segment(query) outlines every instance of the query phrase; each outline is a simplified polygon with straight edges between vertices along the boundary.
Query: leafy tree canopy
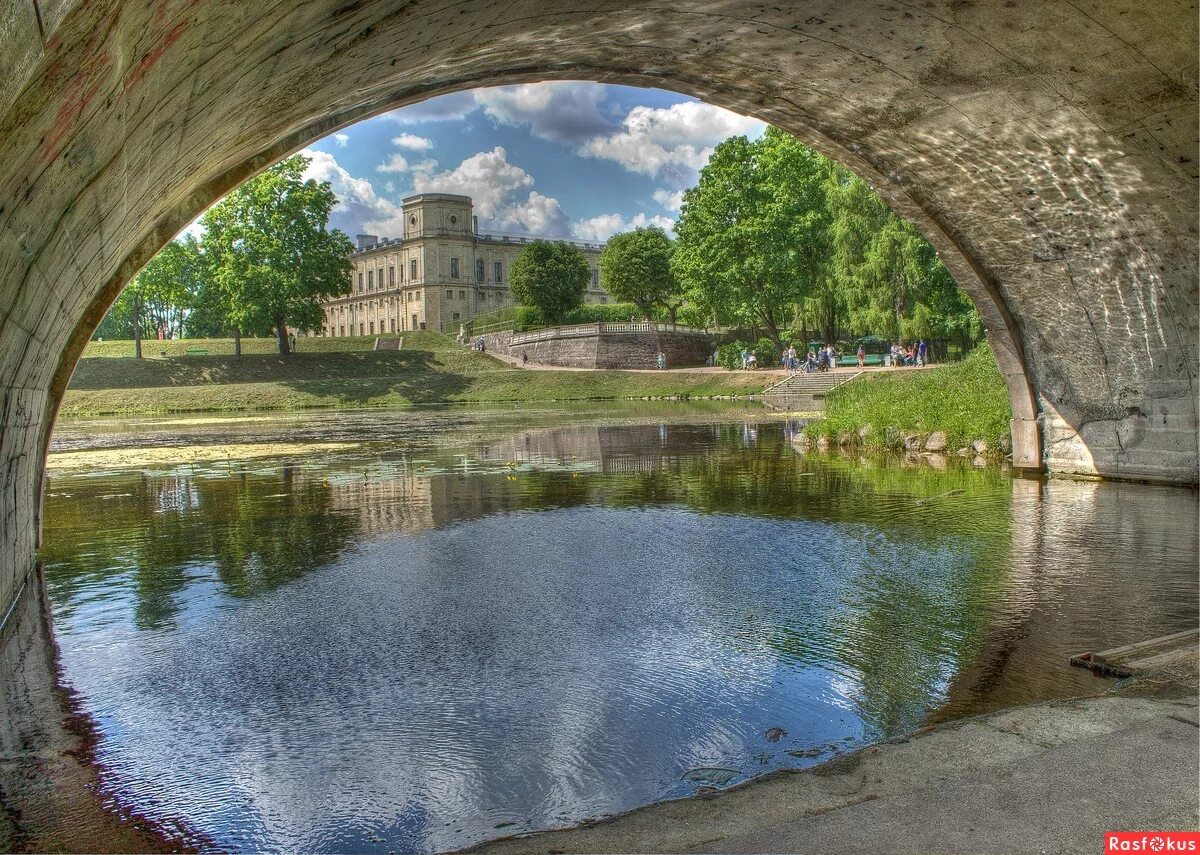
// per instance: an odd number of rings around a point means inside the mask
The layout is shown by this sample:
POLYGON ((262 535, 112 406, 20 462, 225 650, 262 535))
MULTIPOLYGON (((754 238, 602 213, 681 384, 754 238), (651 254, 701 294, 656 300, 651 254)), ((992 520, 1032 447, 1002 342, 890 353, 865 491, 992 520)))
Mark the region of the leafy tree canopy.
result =
POLYGON ((676 224, 677 242, 672 265, 690 301, 711 312, 722 323, 761 325, 777 347, 798 303, 814 290, 822 273, 821 262, 827 255, 829 214, 822 186, 831 166, 824 158, 781 130, 770 128, 754 143, 739 135, 719 144, 701 173, 698 185, 685 192, 680 218, 676 224))
POLYGON ((935 251, 911 223, 895 215, 863 180, 781 131, 770 127, 758 141, 736 136, 718 145, 700 175, 699 183, 684 194, 672 264, 692 310, 726 324, 758 327, 780 348, 786 328, 797 328, 806 341, 813 331, 832 343, 842 333, 883 335, 894 339, 951 338, 968 347, 983 335, 978 313, 959 289, 935 251))
POLYGON ((533 241, 511 263, 509 277, 512 294, 523 305, 535 308, 547 323, 560 324, 568 313, 581 305, 589 276, 589 271, 586 260, 578 248, 564 241, 533 241))
POLYGON ((329 216, 337 200, 329 184, 302 177, 310 159, 297 154, 249 180, 208 211, 200 221, 205 228, 204 248, 218 292, 210 298, 222 308, 227 324, 244 332, 255 334, 276 333, 281 354, 289 352, 287 326, 314 331, 323 324, 321 300, 349 292, 352 266, 348 258, 354 247, 347 236, 338 230, 327 231, 329 216))
POLYGON ((618 300, 634 303, 645 317, 653 317, 656 308, 666 309, 672 316, 682 302, 679 298, 680 288, 671 266, 672 241, 661 228, 651 226, 616 235, 610 238, 601 254, 599 263, 602 287, 618 300))

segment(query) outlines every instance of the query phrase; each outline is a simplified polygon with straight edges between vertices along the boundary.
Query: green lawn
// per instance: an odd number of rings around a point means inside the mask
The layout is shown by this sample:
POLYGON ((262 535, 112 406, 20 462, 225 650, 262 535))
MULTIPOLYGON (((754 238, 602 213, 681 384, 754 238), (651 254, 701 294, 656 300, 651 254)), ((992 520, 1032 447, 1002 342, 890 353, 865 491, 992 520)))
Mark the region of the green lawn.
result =
MULTIPOLYGON (((284 409, 370 407, 404 407, 427 403, 533 401, 672 397, 724 397, 761 393, 764 381, 742 372, 714 373, 594 371, 526 371, 457 345, 450 337, 430 332, 406 333, 403 351, 370 352, 372 339, 300 339, 297 353, 289 357, 244 349, 244 356, 173 356, 142 359, 87 352, 78 365, 62 406, 63 416, 284 409), (335 343, 348 343, 349 349, 334 352, 329 346, 335 343)), ((97 349, 119 352, 121 343, 105 342, 97 349)), ((158 344, 197 346, 196 340, 158 344)))
MULTIPOLYGON (((160 341, 153 339, 143 339, 143 358, 155 359, 167 357, 184 357, 188 349, 206 349, 209 355, 233 355, 233 339, 216 339, 183 339, 160 341)), ((376 336, 356 337, 297 337, 297 353, 318 353, 373 350, 376 336)), ((134 357, 133 340, 90 341, 84 350, 83 358, 104 357, 134 357)), ((243 354, 277 354, 277 343, 274 337, 241 339, 243 354)), ((414 346, 433 347, 432 338, 445 338, 435 333, 418 331, 403 334, 406 344, 412 342, 414 346)), ((455 345, 451 338, 449 346, 455 345)))
POLYGON ((824 418, 807 426, 804 433, 813 437, 835 437, 871 425, 868 445, 895 445, 907 433, 946 432, 950 450, 969 445, 973 440, 984 439, 993 449, 1010 430, 1011 409, 1005 384, 990 349, 985 345, 978 348, 961 362, 909 373, 901 371, 872 374, 833 390, 827 399, 827 412, 824 418))

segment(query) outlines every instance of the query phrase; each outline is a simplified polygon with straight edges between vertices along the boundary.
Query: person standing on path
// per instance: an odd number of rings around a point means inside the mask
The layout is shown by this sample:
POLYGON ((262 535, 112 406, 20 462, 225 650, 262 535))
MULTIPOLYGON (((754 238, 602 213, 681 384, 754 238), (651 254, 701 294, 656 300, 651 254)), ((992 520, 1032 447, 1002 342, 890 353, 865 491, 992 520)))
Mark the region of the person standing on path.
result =
POLYGON ((925 340, 921 339, 918 345, 918 364, 923 367, 927 365, 928 346, 925 340))
POLYGON ((857 367, 862 370, 865 366, 865 356, 866 354, 864 345, 860 343, 857 350, 857 367))

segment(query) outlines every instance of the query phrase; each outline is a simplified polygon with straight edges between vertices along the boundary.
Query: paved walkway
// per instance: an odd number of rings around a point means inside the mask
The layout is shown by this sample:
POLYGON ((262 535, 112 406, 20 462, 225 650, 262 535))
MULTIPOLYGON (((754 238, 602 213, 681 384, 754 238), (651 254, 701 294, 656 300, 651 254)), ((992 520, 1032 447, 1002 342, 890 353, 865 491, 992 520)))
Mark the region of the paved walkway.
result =
POLYGON ((804 772, 780 773, 716 795, 657 804, 593 826, 506 840, 481 847, 488 855, 559 852, 898 853, 1099 853, 1105 830, 1194 830, 1200 821, 1197 775, 1200 758, 1196 699, 1101 697, 1025 707, 942 726, 907 740, 875 746, 804 772))
MULTIPOLYGON (((611 369, 593 369, 550 365, 531 361, 523 365, 519 358, 491 350, 487 350, 486 354, 515 367, 539 371, 574 371, 607 370, 611 369)), ((840 366, 831 372, 836 375, 844 374, 848 376, 861 372, 866 373, 922 370, 937 366, 928 365, 920 367, 886 367, 878 366, 863 368, 840 366)), ((744 372, 763 376, 764 388, 788 376, 789 372, 781 368, 762 368, 744 372)), ((726 373, 729 369, 719 366, 699 366, 678 368, 668 367, 668 371, 686 373, 726 373)), ((657 373, 660 369, 645 369, 631 368, 621 370, 639 373, 657 373)))

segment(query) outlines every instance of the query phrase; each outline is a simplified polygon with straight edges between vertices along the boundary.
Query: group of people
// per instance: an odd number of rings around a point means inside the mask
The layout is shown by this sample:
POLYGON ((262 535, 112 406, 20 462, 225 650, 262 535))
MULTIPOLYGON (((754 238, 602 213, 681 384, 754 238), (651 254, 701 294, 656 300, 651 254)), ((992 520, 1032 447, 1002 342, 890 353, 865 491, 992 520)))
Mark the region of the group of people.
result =
POLYGON ((917 344, 911 344, 905 347, 899 343, 893 343, 890 347, 889 356, 891 366, 908 366, 913 367, 924 366, 928 364, 929 348, 925 340, 921 339, 917 344))
MULTIPOLYGON (((801 360, 795 347, 790 345, 780 358, 783 368, 790 372, 804 371, 808 373, 828 370, 837 367, 841 355, 832 344, 825 344, 820 347, 809 349, 805 357, 801 360)), ((929 363, 930 347, 922 338, 919 342, 906 346, 894 342, 884 357, 884 364, 888 366, 925 366, 929 363)), ((744 347, 741 353, 742 370, 753 370, 759 367, 756 353, 744 347)), ((860 343, 856 355, 857 367, 861 369, 865 367, 867 355, 864 345, 860 343)), ((716 353, 710 357, 710 364, 715 364, 716 353)))
MULTIPOLYGON (((802 369, 809 373, 824 371, 836 367, 839 356, 833 345, 827 344, 815 349, 809 349, 805 359, 801 361, 794 346, 790 346, 784 353, 781 360, 784 368, 790 372, 797 372, 802 369)), ((860 346, 860 366, 863 354, 860 346)))

